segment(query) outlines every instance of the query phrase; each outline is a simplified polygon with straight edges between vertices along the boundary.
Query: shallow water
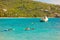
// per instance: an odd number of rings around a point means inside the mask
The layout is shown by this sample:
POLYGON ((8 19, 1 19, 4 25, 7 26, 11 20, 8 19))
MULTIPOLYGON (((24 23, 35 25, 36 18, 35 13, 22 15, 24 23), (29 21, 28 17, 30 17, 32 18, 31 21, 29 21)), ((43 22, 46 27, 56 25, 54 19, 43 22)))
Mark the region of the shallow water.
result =
POLYGON ((47 22, 40 22, 40 18, 4 18, 6 19, 1 18, 0 21, 0 40, 60 40, 60 18, 49 18, 49 21, 47 22), (34 28, 34 30, 29 30, 27 31, 24 29, 28 27, 29 28, 34 28), (3 30, 8 29, 11 28, 15 30, 7 31, 5 31, 3 30))

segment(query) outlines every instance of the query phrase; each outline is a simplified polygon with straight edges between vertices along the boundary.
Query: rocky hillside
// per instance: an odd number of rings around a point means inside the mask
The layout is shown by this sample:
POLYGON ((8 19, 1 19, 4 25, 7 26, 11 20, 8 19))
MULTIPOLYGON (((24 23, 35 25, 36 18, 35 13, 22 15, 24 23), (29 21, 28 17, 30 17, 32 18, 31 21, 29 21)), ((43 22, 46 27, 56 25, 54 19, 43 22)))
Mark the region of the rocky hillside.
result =
POLYGON ((60 6, 58 5, 49 4, 40 2, 38 2, 30 0, 0 0, 0 17, 41 17, 45 15, 48 15, 50 17, 54 17, 56 13, 57 14, 60 14, 60 6))

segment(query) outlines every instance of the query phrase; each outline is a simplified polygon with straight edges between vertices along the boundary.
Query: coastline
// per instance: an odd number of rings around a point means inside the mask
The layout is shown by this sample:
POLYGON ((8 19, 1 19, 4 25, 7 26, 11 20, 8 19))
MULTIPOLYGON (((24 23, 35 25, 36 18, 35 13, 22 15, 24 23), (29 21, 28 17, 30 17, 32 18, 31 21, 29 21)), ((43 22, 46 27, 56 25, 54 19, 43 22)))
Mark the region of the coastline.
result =
MULTIPOLYGON (((41 17, 0 17, 1 18, 43 18, 41 17)), ((47 17, 50 18, 56 18, 54 17, 47 17)))

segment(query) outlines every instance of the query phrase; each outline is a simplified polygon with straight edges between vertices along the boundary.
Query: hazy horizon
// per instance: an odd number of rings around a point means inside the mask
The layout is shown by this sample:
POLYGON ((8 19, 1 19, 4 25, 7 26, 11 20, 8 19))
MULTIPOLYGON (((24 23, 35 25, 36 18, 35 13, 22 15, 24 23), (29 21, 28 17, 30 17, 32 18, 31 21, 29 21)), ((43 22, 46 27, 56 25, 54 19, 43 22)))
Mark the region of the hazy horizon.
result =
POLYGON ((55 4, 56 5, 60 5, 60 0, 33 0, 35 1, 39 1, 47 3, 55 4))

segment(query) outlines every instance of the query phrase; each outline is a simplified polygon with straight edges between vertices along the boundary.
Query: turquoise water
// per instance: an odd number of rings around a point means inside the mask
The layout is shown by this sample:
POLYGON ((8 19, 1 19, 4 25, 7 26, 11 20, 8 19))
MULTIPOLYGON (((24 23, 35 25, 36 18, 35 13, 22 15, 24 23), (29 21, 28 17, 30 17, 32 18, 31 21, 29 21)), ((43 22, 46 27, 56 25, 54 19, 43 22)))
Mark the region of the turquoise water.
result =
POLYGON ((49 18, 49 21, 47 22, 40 22, 40 18, 4 18, 6 19, 0 18, 0 40, 60 40, 60 18, 49 18), (34 28, 34 30, 29 30, 27 31, 24 29, 28 27, 30 28, 34 28), (7 31, 3 31, 7 29, 8 29, 11 28, 15 30, 7 31))

